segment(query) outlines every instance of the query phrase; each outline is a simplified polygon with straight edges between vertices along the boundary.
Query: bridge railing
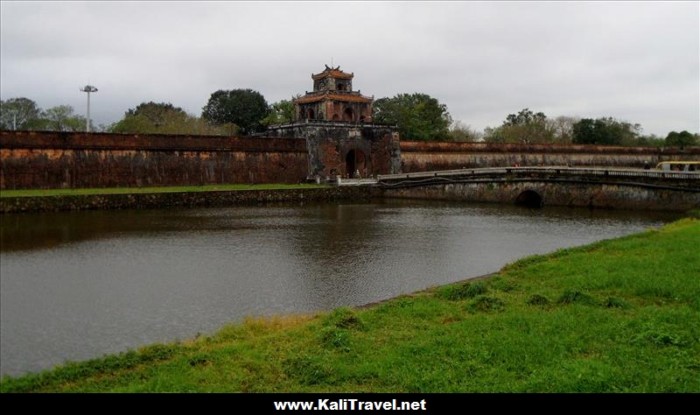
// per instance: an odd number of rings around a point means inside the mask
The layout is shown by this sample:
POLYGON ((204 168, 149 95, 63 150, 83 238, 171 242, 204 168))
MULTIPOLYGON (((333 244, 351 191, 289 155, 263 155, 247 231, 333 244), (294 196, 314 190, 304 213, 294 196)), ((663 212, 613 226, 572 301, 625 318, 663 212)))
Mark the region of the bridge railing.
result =
POLYGON ((507 167, 485 168, 466 168, 455 170, 451 170, 382 175, 377 176, 378 182, 411 179, 422 179, 434 177, 467 176, 477 177, 512 174, 521 175, 533 174, 542 175, 573 176, 587 175, 592 176, 661 178, 700 180, 700 172, 685 172, 636 169, 612 168, 584 167, 585 168, 562 166, 548 166, 544 167, 507 167))

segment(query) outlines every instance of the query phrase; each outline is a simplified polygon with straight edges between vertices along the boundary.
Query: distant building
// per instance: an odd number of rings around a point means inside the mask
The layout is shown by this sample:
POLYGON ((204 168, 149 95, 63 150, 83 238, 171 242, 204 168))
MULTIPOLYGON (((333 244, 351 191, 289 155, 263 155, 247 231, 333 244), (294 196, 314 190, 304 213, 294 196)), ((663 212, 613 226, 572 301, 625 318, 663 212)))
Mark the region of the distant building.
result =
POLYGON ((309 155, 309 178, 354 177, 358 174, 363 177, 400 172, 401 163, 398 132, 391 126, 372 124, 372 108, 373 98, 362 95, 359 90, 353 92, 352 85, 354 74, 341 71, 339 67, 331 68, 326 65, 324 72, 310 75, 313 81, 313 90, 294 100, 295 114, 295 122, 287 125, 272 126, 262 135, 272 137, 306 138, 309 155))

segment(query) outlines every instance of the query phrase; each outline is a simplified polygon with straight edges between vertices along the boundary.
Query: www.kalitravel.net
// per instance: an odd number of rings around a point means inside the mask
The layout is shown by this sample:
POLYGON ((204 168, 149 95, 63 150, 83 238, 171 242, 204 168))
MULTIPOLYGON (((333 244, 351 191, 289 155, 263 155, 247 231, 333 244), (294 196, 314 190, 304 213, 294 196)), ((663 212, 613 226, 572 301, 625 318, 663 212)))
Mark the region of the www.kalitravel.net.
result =
POLYGON ((316 401, 275 401, 274 406, 275 410, 282 411, 288 410, 293 411, 301 410, 322 411, 378 411, 405 411, 409 410, 420 411, 427 411, 427 405, 426 400, 416 401, 398 401, 394 399, 390 401, 362 401, 358 399, 340 399, 336 400, 324 399, 319 399, 316 401))

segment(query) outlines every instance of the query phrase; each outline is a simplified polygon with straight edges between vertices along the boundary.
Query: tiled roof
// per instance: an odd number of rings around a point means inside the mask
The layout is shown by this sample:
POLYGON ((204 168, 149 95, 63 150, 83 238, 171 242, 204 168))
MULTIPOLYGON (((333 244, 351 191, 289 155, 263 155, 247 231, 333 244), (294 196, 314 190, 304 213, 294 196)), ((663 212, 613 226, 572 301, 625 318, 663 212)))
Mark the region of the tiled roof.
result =
POLYGON ((312 80, 318 80, 329 77, 331 78, 346 79, 352 79, 355 75, 351 73, 349 74, 335 68, 331 69, 327 69, 322 72, 318 74, 312 74, 312 80))
POLYGON ((310 95, 294 100, 294 103, 301 104, 323 101, 328 100, 346 102, 354 102, 369 103, 373 101, 373 99, 362 95, 348 94, 336 94, 330 93, 328 94, 310 95))

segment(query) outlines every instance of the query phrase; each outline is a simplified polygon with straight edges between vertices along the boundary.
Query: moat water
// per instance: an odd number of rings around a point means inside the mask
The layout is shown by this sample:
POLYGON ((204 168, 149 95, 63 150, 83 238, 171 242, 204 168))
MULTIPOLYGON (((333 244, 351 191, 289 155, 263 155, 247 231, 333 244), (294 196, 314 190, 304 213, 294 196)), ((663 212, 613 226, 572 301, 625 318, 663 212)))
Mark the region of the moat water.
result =
POLYGON ((537 210, 501 205, 386 200, 363 204, 325 204, 197 209, 108 211, 0 215, 0 374, 14 375, 42 370, 64 362, 82 360, 158 342, 167 342, 212 333, 226 323, 241 321, 244 317, 307 312, 367 304, 430 287, 491 273, 518 258, 638 232, 677 219, 679 215, 547 207, 537 210))

